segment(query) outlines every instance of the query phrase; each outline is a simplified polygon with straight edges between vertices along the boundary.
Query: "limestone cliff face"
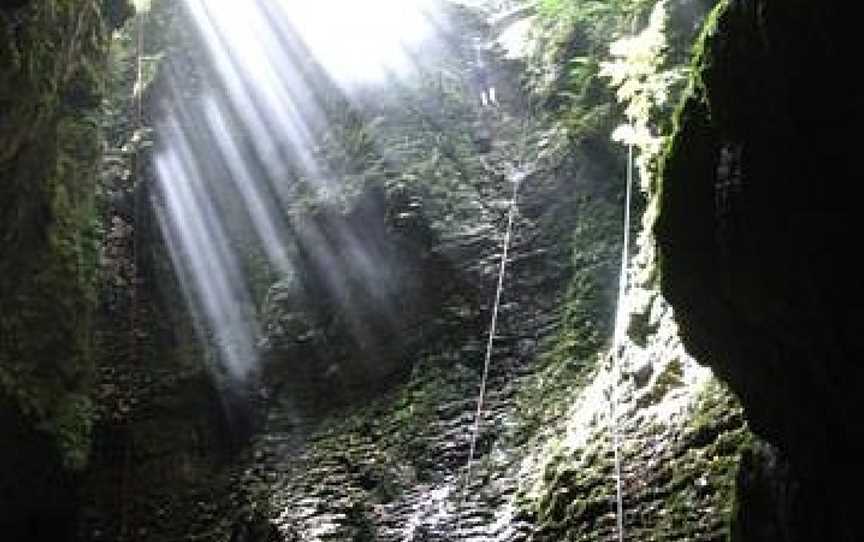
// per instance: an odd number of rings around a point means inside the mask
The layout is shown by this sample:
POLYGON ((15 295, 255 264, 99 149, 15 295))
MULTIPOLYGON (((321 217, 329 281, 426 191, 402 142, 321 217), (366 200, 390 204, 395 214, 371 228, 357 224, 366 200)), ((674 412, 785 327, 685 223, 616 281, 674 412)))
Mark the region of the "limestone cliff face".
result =
MULTIPOLYGON (((860 60, 852 20, 840 2, 741 0, 724 3, 704 36, 690 93, 679 114, 677 131, 666 156, 657 233, 661 254, 663 290, 675 307, 687 347, 727 381, 741 397, 753 428, 780 447, 792 465, 791 480, 772 488, 775 511, 788 524, 785 534, 748 524, 745 509, 737 536, 743 540, 859 540, 862 536, 860 522, 853 521, 862 474, 860 463, 864 431, 857 418, 863 410, 861 308, 864 303, 864 287, 854 262, 859 228, 856 223, 861 192, 856 132, 862 123, 862 94, 856 86, 843 83, 846 72, 860 60)), ((764 457, 762 468, 751 464, 751 482, 771 470, 775 459, 764 457)))
POLYGON ((0 531, 18 541, 46 534, 55 527, 61 529, 69 504, 68 472, 84 466, 88 456, 90 404, 88 382, 92 368, 90 322, 96 264, 97 224, 93 211, 96 171, 100 151, 96 112, 100 101, 109 26, 106 9, 116 5, 89 0, 59 1, 6 2, 0 10, 0 268, 0 429, 5 443, 0 450, 0 531))

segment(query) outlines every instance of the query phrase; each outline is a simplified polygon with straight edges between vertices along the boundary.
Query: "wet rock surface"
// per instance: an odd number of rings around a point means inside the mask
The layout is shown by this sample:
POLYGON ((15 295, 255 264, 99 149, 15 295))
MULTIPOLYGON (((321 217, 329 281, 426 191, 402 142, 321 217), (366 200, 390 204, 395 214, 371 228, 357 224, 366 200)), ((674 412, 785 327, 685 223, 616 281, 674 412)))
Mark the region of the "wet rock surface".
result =
POLYGON ((534 503, 531 508, 537 527, 533 540, 617 540, 616 468, 612 435, 617 431, 620 453, 624 537, 640 540, 727 540, 733 509, 735 482, 742 452, 753 442, 737 400, 683 349, 670 308, 656 292, 637 288, 632 293, 634 298, 642 295, 655 299, 646 309, 652 314, 639 315, 657 329, 653 334, 626 341, 619 360, 605 359, 571 401, 559 431, 539 449, 536 480, 526 494, 534 503), (609 400, 618 397, 613 411, 609 400), (646 377, 645 365, 653 368, 646 377))
POLYGON ((296 533, 304 540, 507 540, 530 533, 529 524, 513 520, 513 499, 520 482, 516 448, 504 443, 517 439, 517 395, 520 383, 534 369, 538 344, 558 331, 557 307, 570 272, 566 262, 570 247, 557 235, 574 227, 579 196, 566 177, 542 177, 530 171, 520 194, 520 213, 508 263, 507 288, 502 299, 501 320, 493 354, 475 466, 467 489, 464 480, 485 346, 483 331, 490 315, 511 185, 505 160, 499 159, 500 174, 490 170, 491 183, 483 189, 500 195, 501 209, 476 208, 475 220, 438 231, 438 241, 430 252, 444 256, 463 286, 459 295, 445 300, 441 309, 449 323, 440 342, 430 341, 404 361, 411 370, 394 389, 371 400, 367 406, 353 406, 328 415, 309 407, 317 404, 315 388, 283 390, 272 400, 265 428, 251 448, 252 465, 241 475, 241 486, 258 488, 258 495, 283 533, 296 533))
POLYGON ((400 192, 389 196, 381 189, 370 189, 355 200, 349 211, 325 208, 298 220, 294 227, 298 256, 294 272, 270 288, 262 310, 262 336, 259 346, 264 360, 267 385, 309 395, 316 389, 332 405, 366 394, 386 379, 411 371, 405 360, 424 345, 430 345, 445 332, 447 323, 441 311, 451 297, 469 291, 467 276, 458 272, 453 262, 436 250, 438 236, 422 213, 420 196, 400 192))

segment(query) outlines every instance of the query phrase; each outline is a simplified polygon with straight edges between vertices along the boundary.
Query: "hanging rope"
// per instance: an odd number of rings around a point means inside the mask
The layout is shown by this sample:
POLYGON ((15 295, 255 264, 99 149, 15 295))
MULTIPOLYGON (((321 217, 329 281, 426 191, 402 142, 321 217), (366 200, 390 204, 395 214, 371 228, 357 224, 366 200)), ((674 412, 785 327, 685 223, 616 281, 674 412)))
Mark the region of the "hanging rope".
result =
MULTIPOLYGON (((463 509, 472 474, 479 436, 481 428, 494 340, 496 333, 508 257, 512 239, 518 205, 519 190, 523 181, 527 175, 524 170, 524 164, 527 159, 529 119, 532 112, 532 106, 530 96, 526 108, 526 113, 522 118, 520 124, 520 147, 514 169, 509 176, 513 187, 509 206, 507 224, 503 241, 495 296, 485 352, 483 369, 477 401, 463 485, 457 513, 463 509)), ((458 520, 457 531, 461 532, 461 514, 458 520)))
MULTIPOLYGON (((621 365, 623 358, 623 345, 626 328, 625 318, 628 314, 626 303, 629 286, 628 269, 630 250, 630 231, 635 152, 634 144, 631 136, 627 146, 627 165, 622 250, 617 304, 610 373, 611 378, 610 403, 610 430, 613 449, 616 490, 616 529, 618 542, 624 542, 624 518, 620 427, 617 418, 617 409, 619 397, 618 384, 621 380, 621 365)), ((631 22, 631 33, 636 36, 638 17, 634 16, 631 22)), ((633 118, 629 116, 628 121, 632 131, 635 131, 633 118)))
POLYGON ((484 365, 474 424, 470 446, 466 479, 470 479, 470 473, 476 450, 476 444, 480 428, 493 346, 496 331, 507 261, 515 216, 518 191, 520 182, 517 177, 513 182, 513 192, 509 210, 507 227, 503 243, 503 249, 499 267, 498 281, 485 353, 484 365))
POLYGON ((503 242, 503 248, 499 266, 497 284, 485 353, 483 370, 477 402, 462 492, 458 510, 461 510, 464 504, 471 478, 478 440, 481 427, 493 346, 495 338, 509 250, 511 243, 517 209, 518 193, 524 174, 521 170, 511 174, 512 190, 512 195, 509 208, 507 225, 503 242))
POLYGON ((141 141, 144 124, 143 118, 144 110, 143 100, 144 72, 144 37, 146 17, 146 10, 142 10, 137 15, 136 77, 134 92, 134 101, 133 162, 133 179, 131 184, 132 210, 131 214, 132 224, 130 235, 130 315, 131 337, 131 352, 130 361, 134 363, 137 359, 138 350, 136 329, 137 329, 138 273, 137 245, 138 201, 135 190, 141 181, 142 162, 141 157, 141 141))
POLYGON ((621 377, 621 364, 623 352, 623 341, 626 330, 626 301, 629 280, 627 275, 630 247, 630 214, 634 173, 634 148, 631 142, 628 146, 628 155, 623 236, 619 286, 611 362, 610 374, 611 378, 610 403, 610 429, 614 458, 614 465, 616 488, 616 529, 618 542, 624 542, 624 523, 622 473, 622 466, 620 446, 620 429, 617 418, 618 387, 621 377))

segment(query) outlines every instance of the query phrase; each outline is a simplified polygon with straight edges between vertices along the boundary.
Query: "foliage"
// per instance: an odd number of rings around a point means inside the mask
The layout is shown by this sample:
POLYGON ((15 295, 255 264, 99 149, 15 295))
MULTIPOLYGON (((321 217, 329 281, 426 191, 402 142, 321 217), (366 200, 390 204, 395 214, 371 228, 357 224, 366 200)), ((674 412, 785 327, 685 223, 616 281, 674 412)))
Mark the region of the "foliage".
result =
MULTIPOLYGON (((69 468, 81 468, 87 460, 91 429, 88 394, 92 372, 91 327, 98 246, 99 226, 93 203, 97 164, 100 156, 99 105, 105 89, 105 63, 110 29, 122 18, 123 4, 91 0, 76 2, 46 1, 32 4, 13 25, 0 12, 0 116, 0 247, 0 398, 26 426, 40 430, 69 468)), ((22 450, 32 443, 20 442, 22 450)))
POLYGON ((595 159, 614 151, 603 141, 614 126, 615 109, 612 93, 599 77, 601 60, 605 57, 607 44, 627 26, 629 21, 641 11, 643 2, 624 0, 579 2, 558 0, 544 0, 538 5, 539 23, 535 30, 535 51, 528 68, 529 77, 526 82, 533 93, 542 100, 543 105, 574 142, 595 147, 595 159))
POLYGON ((145 13, 150 11, 152 7, 152 0, 131 0, 135 8, 136 12, 140 14, 145 13))
POLYGON ((617 15, 639 13, 651 4, 653 0, 589 0, 585 1, 563 0, 539 0, 538 11, 543 18, 551 20, 563 20, 571 23, 578 20, 591 21, 596 22, 605 16, 612 14, 617 15))
POLYGON ((610 53, 614 60, 601 63, 601 76, 608 77, 612 86, 617 88, 617 96, 620 102, 626 104, 626 116, 631 119, 649 119, 653 107, 667 102, 670 82, 682 78, 680 70, 662 71, 666 49, 666 23, 668 16, 668 0, 661 0, 653 8, 648 26, 640 33, 634 36, 621 38, 610 45, 610 53))
POLYGON ((57 436, 58 441, 65 467, 71 470, 81 470, 87 465, 90 454, 90 440, 92 435, 95 418, 95 410, 92 400, 86 395, 74 393, 65 397, 63 403, 57 407, 57 415, 44 423, 41 428, 49 433, 57 436))
POLYGON ((672 86, 684 79, 685 69, 679 66, 667 68, 665 59, 667 50, 666 30, 668 17, 668 0, 659 0, 652 10, 648 26, 635 36, 621 38, 610 45, 610 54, 613 60, 602 62, 600 76, 609 79, 609 84, 616 89, 617 100, 625 106, 625 114, 629 123, 618 128, 613 132, 613 140, 635 146, 640 152, 639 163, 644 183, 650 178, 649 163, 659 154, 662 139, 653 128, 657 115, 668 102, 672 86))
POLYGON ((99 66, 106 42, 97 1, 77 2, 44 1, 34 6, 18 20, 8 19, 5 12, 0 11, 0 116, 0 163, 11 160, 23 145, 35 140, 40 129, 54 120, 52 114, 67 98, 80 98, 88 102, 93 95, 99 95, 101 80, 99 66), (76 55, 67 54, 73 50, 77 51, 76 55))

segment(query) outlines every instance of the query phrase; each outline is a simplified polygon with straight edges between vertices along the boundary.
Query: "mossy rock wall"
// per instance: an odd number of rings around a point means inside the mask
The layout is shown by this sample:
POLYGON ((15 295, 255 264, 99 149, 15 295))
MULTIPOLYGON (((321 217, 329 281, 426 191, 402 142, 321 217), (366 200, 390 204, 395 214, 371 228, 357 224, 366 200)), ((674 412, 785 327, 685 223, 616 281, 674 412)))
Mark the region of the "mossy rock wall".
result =
POLYGON ((529 458, 537 464, 531 482, 525 484, 520 502, 536 526, 532 541, 583 541, 613 539, 616 535, 616 472, 609 397, 617 397, 614 428, 619 442, 624 533, 627 539, 655 541, 726 541, 734 515, 736 478, 743 452, 754 442, 737 399, 684 352, 668 305, 655 292, 647 318, 654 330, 639 343, 627 342, 615 369, 603 362, 567 400, 565 414, 557 418, 555 431, 529 458))
POLYGON ((0 530, 18 541, 62 531, 63 510, 68 509, 68 475, 86 464, 90 439, 91 313, 93 308, 99 225, 92 208, 100 148, 97 111, 101 99, 109 24, 103 16, 103 9, 117 5, 89 0, 43 0, 17 3, 0 8, 0 266, 0 429, 13 445, 0 448, 0 530), (53 521, 38 521, 41 515, 52 517, 53 521))
POLYGON ((712 366, 741 398, 752 427, 787 454, 801 489, 794 497, 782 496, 788 530, 785 540, 861 540, 860 522, 856 520, 864 436, 858 420, 864 408, 860 362, 864 345, 860 326, 864 292, 855 262, 860 227, 856 226, 861 192, 858 136, 864 103, 859 87, 846 81, 850 68, 859 63, 860 49, 846 5, 836 1, 739 0, 724 2, 715 14, 698 50, 690 91, 678 114, 677 131, 666 151, 656 231, 660 247, 663 290, 675 308, 687 346, 699 360, 712 366))

